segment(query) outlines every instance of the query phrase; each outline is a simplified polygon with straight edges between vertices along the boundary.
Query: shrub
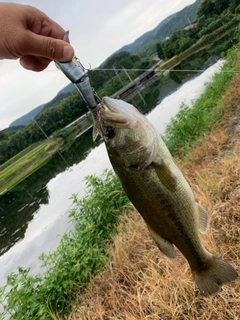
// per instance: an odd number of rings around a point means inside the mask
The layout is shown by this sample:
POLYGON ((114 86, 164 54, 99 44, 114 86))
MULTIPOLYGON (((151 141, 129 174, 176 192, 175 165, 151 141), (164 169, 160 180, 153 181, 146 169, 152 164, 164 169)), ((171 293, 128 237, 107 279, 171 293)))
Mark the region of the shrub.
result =
POLYGON ((182 104, 178 113, 170 122, 166 128, 165 135, 163 138, 173 156, 184 156, 193 146, 195 141, 202 137, 205 133, 209 131, 213 124, 219 121, 224 110, 224 105, 220 103, 221 97, 227 89, 227 85, 234 75, 233 67, 237 69, 239 67, 234 65, 238 60, 235 55, 239 55, 239 49, 231 49, 228 53, 226 61, 219 72, 215 73, 210 83, 206 83, 204 93, 195 101, 191 107, 185 104, 182 104))
POLYGON ((107 258, 106 251, 106 241, 114 229, 113 225, 115 224, 121 211, 129 205, 129 200, 122 189, 118 180, 112 171, 106 170, 102 177, 90 176, 86 177, 87 195, 83 198, 79 200, 75 193, 72 197, 74 206, 69 215, 73 228, 69 232, 64 234, 57 249, 49 254, 42 253, 39 258, 41 266, 44 270, 43 274, 34 276, 30 274, 30 269, 18 268, 18 272, 12 273, 8 276, 6 285, 0 289, 0 304, 5 309, 0 316, 0 319, 5 319, 6 314, 10 315, 10 319, 39 319, 43 320, 67 315, 71 309, 71 303, 75 298, 77 293, 81 287, 85 287, 95 272, 100 269, 107 258))

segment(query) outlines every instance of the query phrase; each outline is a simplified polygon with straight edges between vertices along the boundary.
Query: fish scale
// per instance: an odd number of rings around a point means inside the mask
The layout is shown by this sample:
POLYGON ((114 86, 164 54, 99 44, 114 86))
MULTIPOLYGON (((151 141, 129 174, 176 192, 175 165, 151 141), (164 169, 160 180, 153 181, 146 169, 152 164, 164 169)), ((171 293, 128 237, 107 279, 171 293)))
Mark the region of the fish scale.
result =
POLYGON ((184 255, 190 266, 193 277, 201 293, 206 296, 218 292, 222 285, 236 279, 238 275, 234 268, 229 264, 207 251, 200 236, 200 232, 206 232, 207 226, 207 211, 195 202, 193 193, 188 183, 174 162, 170 153, 157 131, 143 114, 131 105, 123 101, 104 97, 103 105, 99 112, 100 133, 104 140, 112 166, 130 200, 144 219, 153 239, 162 253, 172 259, 177 259, 176 248, 184 255))
POLYGON ((110 160, 115 171, 120 180, 127 195, 150 228, 165 239, 177 246, 180 251, 186 256, 188 256, 188 260, 192 267, 194 267, 196 259, 196 252, 205 252, 201 255, 206 256, 206 252, 203 248, 199 233, 197 229, 198 223, 198 217, 196 212, 193 216, 192 213, 194 211, 194 203, 186 197, 186 188, 183 184, 179 183, 176 192, 170 192, 167 188, 159 187, 159 178, 154 169, 146 169, 142 172, 135 170, 127 170, 119 166, 117 159, 110 156, 110 160), (180 209, 181 207, 181 212, 184 216, 182 217, 174 213, 180 209), (197 250, 192 249, 197 248, 197 250))

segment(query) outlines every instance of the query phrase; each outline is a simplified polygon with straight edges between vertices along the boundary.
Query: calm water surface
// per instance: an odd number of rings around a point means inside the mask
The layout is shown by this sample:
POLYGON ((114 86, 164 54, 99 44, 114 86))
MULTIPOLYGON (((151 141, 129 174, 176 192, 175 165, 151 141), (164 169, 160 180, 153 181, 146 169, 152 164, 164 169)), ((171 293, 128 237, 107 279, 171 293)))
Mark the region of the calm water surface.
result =
MULTIPOLYGON (((50 180, 43 191, 41 189, 41 200, 37 200, 31 194, 31 188, 27 190, 25 197, 29 197, 28 207, 37 205, 32 218, 26 225, 26 230, 24 230, 24 237, 20 239, 5 252, 0 257, 0 287, 5 283, 5 277, 11 272, 15 271, 18 266, 26 268, 31 267, 31 274, 39 272, 38 256, 43 252, 48 252, 57 246, 62 235, 71 227, 68 221, 68 213, 71 208, 71 195, 77 192, 79 197, 85 196, 85 185, 84 178, 88 175, 95 174, 100 175, 105 168, 111 168, 105 147, 102 143, 101 145, 92 150, 84 160, 72 166, 61 173, 57 174, 56 177, 50 180)), ((204 88, 204 83, 208 82, 213 74, 220 68, 222 62, 219 61, 195 78, 187 82, 176 91, 164 99, 152 112, 148 114, 148 118, 158 130, 160 134, 163 134, 167 123, 178 111, 180 106, 183 102, 189 104, 200 95, 204 88)), ((4 235, 5 229, 0 231, 0 238, 4 235)), ((20 215, 23 208, 18 210, 20 215)), ((9 205, 12 205, 13 199, 9 205)), ((14 231, 14 233, 18 232, 19 230, 14 231)))

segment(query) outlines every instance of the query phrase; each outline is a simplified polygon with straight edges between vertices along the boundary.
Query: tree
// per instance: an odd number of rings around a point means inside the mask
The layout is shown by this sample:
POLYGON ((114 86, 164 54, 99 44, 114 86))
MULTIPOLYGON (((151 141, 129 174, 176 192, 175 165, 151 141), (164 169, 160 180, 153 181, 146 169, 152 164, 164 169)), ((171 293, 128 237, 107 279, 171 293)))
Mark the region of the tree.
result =
POLYGON ((156 47, 157 51, 158 57, 163 60, 165 59, 165 57, 161 43, 157 43, 156 47))
POLYGON ((140 61, 140 58, 136 55, 130 55, 128 56, 123 59, 122 59, 121 63, 121 67, 123 67, 129 69, 133 68, 134 64, 139 61, 140 61))
POLYGON ((181 37, 179 40, 179 48, 180 52, 182 52, 188 49, 192 45, 194 41, 189 37, 181 37))
POLYGON ((221 0, 217 0, 216 2, 215 0, 214 7, 215 13, 219 15, 226 9, 230 6, 230 2, 232 1, 221 0))
POLYGON ((200 17, 205 16, 206 19, 208 17, 214 15, 215 11, 214 10, 214 4, 212 0, 203 0, 200 4, 197 11, 197 16, 200 17))
POLYGON ((0 141, 7 140, 8 140, 8 136, 4 131, 0 131, 0 141))
POLYGON ((228 1, 224 0, 203 0, 200 4, 197 13, 198 17, 204 16, 206 18, 211 17, 215 15, 219 15, 224 11, 229 8, 230 8, 232 11, 234 7, 236 8, 239 3, 239 0, 232 0, 228 1))

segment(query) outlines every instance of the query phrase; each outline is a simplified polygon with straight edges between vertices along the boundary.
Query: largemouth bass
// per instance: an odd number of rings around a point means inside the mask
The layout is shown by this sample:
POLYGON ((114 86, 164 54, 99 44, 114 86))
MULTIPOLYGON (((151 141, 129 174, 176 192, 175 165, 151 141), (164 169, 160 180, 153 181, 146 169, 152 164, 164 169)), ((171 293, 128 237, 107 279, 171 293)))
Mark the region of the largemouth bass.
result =
POLYGON ((112 166, 130 200, 144 219, 151 235, 161 252, 171 259, 177 259, 177 249, 184 255, 190 266, 192 274, 201 294, 207 296, 218 292, 223 284, 234 280, 239 276, 234 268, 228 263, 207 251, 200 236, 200 232, 205 233, 207 229, 208 219, 208 213, 195 201, 193 193, 188 183, 174 162, 172 157, 157 131, 144 115, 131 105, 121 100, 117 100, 106 97, 103 100, 103 107, 99 109, 99 120, 101 129, 100 133, 103 137, 112 166))

